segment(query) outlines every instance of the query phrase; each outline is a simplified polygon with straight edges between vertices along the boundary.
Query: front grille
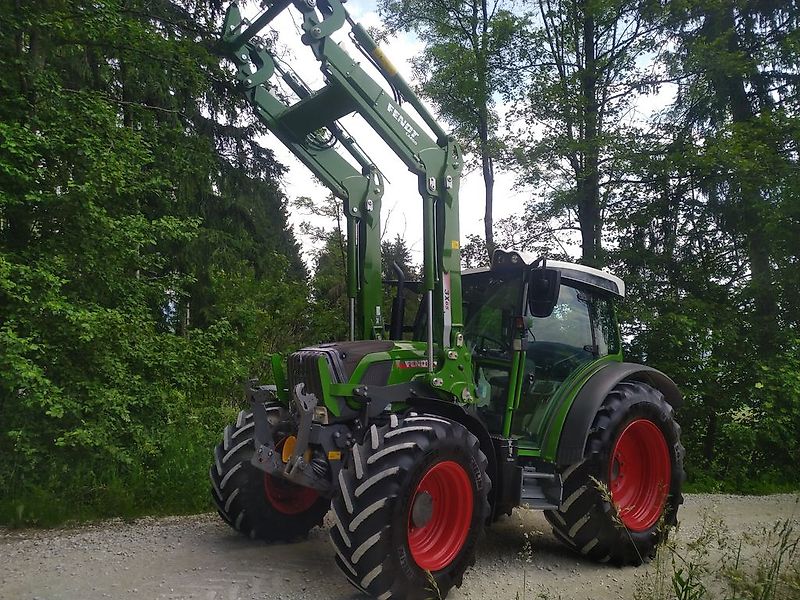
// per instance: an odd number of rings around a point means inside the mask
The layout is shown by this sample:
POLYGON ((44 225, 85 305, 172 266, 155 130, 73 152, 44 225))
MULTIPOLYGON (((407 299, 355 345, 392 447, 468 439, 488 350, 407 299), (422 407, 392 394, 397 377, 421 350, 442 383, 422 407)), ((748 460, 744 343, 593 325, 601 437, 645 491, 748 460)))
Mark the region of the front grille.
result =
MULTIPOLYGON (((327 352, 314 349, 305 349, 292 353, 289 357, 287 363, 287 376, 290 392, 293 394, 298 383, 304 383, 304 392, 307 394, 314 394, 320 403, 323 401, 322 388, 317 364, 320 357, 325 358, 330 368, 330 358, 327 352)), ((332 380, 337 381, 333 376, 332 372, 332 380)))

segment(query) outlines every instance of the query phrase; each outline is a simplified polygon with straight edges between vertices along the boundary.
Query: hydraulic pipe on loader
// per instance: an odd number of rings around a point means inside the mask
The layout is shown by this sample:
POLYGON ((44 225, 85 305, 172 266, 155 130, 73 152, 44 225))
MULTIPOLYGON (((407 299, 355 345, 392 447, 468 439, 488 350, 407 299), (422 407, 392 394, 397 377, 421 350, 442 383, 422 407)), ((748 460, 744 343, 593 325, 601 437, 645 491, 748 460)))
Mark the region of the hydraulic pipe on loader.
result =
POLYGON ((376 66, 389 83, 399 92, 403 99, 410 103, 437 137, 437 144, 446 145, 449 137, 411 89, 390 60, 364 28, 364 27, 352 20, 348 14, 347 19, 352 28, 354 39, 376 62, 376 66))

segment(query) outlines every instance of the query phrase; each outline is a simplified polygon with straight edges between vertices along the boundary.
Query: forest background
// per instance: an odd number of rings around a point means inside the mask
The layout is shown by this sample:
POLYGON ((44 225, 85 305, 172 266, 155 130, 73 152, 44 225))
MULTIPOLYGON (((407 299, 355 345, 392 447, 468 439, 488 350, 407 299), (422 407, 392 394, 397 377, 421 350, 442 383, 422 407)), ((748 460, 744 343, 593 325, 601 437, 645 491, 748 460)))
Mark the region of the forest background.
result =
MULTIPOLYGON (((0 523, 51 524, 74 519, 208 510, 207 475, 212 447, 243 401, 242 385, 253 374, 269 379, 268 355, 344 336, 343 241, 334 200, 288 198, 280 186, 287 170, 262 143, 265 134, 212 50, 226 3, 216 0, 0 0, 0 458, 0 523), (313 259, 307 265, 286 215, 301 208, 327 217, 329 225, 304 229, 314 241, 313 259)), ((796 489, 800 483, 800 70, 800 4, 793 0, 536 0, 383 0, 378 4, 387 34, 410 31, 425 44, 414 63, 418 88, 468 150, 485 186, 485 234, 463 240, 465 265, 485 264, 493 247, 509 245, 562 258, 566 239, 579 239, 580 260, 622 275, 629 289, 622 312, 626 356, 670 373, 686 396, 680 412, 690 490, 752 492, 796 489), (526 199, 514 216, 492 222, 494 175, 513 172, 526 199), (628 118, 638 98, 658 93, 667 84, 677 90, 669 106, 642 122, 628 118)), ((397 261, 412 275, 417 267, 403 238, 384 240, 385 264, 397 261)))

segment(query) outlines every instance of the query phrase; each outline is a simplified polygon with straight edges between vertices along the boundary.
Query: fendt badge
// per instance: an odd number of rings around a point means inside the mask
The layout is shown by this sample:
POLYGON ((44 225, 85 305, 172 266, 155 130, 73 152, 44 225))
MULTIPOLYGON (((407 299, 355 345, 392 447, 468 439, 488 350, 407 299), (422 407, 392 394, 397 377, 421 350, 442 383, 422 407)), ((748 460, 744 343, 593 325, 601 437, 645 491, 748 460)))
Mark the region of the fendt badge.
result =
POLYGON ((419 134, 414 128, 404 117, 400 112, 389 103, 387 105, 387 109, 404 130, 407 136, 416 145, 417 143, 416 137, 417 138, 419 134))

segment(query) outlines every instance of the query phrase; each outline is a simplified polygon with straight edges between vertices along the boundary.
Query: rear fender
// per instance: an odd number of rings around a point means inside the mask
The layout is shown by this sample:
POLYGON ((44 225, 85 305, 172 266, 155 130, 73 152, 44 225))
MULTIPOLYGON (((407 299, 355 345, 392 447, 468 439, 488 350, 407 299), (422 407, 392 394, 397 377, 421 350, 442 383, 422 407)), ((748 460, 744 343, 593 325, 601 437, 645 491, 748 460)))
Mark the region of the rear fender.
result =
POLYGON ((676 384, 665 374, 653 368, 633 363, 609 363, 588 379, 577 394, 567 415, 560 436, 556 456, 557 466, 565 466, 579 462, 583 457, 588 433, 595 416, 609 392, 621 381, 637 381, 646 383, 662 392, 666 401, 675 409, 683 405, 683 398, 676 384))

